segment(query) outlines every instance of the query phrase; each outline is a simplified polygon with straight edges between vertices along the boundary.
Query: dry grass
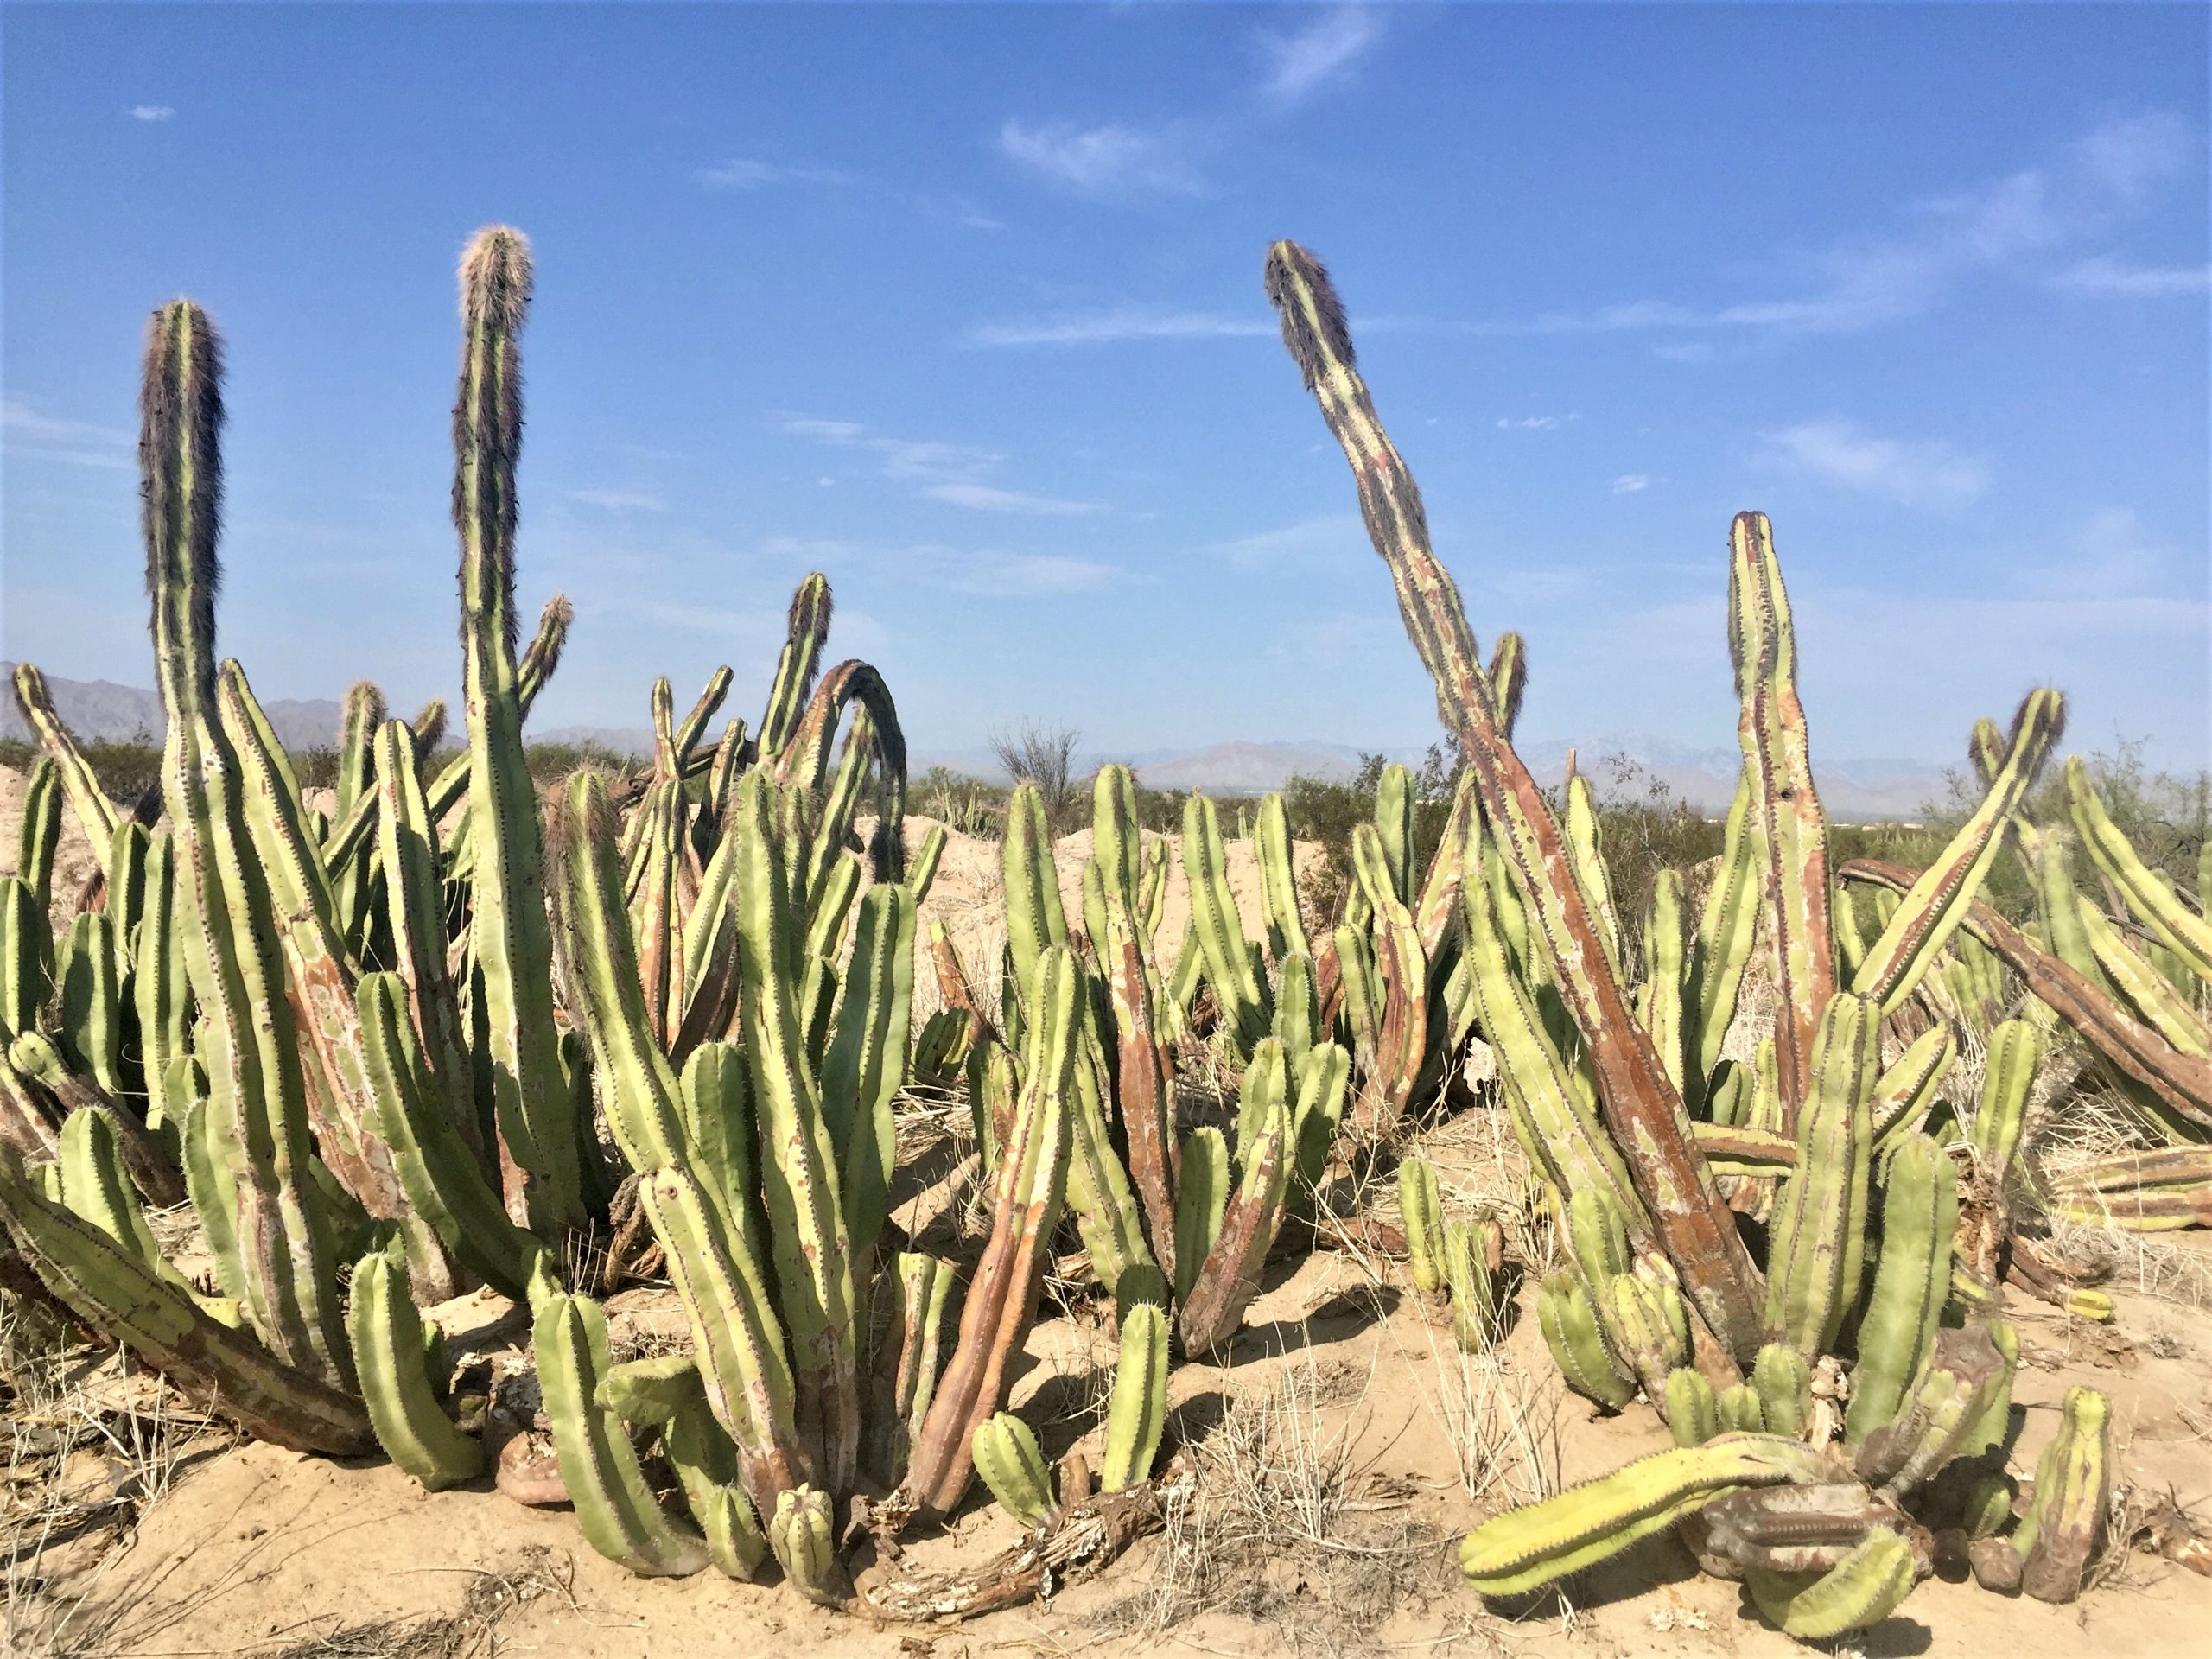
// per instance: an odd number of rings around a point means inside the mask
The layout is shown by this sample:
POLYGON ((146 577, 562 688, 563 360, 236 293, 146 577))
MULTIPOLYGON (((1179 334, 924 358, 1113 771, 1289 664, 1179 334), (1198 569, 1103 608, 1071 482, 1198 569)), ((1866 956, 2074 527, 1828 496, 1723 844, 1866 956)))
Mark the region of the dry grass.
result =
POLYGON ((236 1441, 231 1431, 183 1407, 175 1393, 118 1351, 48 1346, 30 1330, 21 1310, 0 1306, 0 1394, 7 1457, 4 1491, 0 1491, 0 1563, 5 1563, 4 1598, 0 1598, 0 1650, 63 1656, 107 1650, 132 1614, 136 1599, 109 1592, 106 1581, 145 1510, 166 1494, 186 1462, 226 1449, 236 1441))
POLYGON ((1268 1624, 1288 1651, 1333 1655, 1373 1650, 1382 1625, 1399 1609, 1443 1592, 1442 1535, 1412 1512, 1411 1493, 1374 1477, 1371 1462, 1357 1453, 1372 1373, 1318 1359, 1310 1350, 1292 1358, 1268 1379, 1232 1396, 1219 1423, 1193 1446, 1199 1474, 1192 1497, 1168 1510, 1166 1529, 1153 1552, 1150 1582, 1102 1611, 1095 1621, 1109 1633, 1154 1633, 1210 1611, 1227 1612, 1268 1624))
POLYGON ((412 1619, 383 1620, 338 1628, 269 1649, 270 1659, 472 1659, 498 1652, 497 1627, 516 1610, 549 1594, 563 1598, 573 1610, 580 1611, 573 1590, 574 1562, 539 1545, 524 1549, 512 1563, 497 1569, 464 1568, 474 1575, 459 1610, 453 1613, 412 1619))

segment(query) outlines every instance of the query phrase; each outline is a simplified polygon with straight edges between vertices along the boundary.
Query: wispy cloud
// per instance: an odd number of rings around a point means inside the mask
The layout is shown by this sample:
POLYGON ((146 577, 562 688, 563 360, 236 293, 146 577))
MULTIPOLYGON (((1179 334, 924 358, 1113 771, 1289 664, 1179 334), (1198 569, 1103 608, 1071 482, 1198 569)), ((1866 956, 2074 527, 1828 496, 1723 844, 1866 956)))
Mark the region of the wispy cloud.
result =
POLYGON ((164 122, 173 119, 177 112, 174 107, 162 105, 141 104, 130 107, 126 113, 138 122, 149 124, 164 122))
POLYGON ((1871 435, 1847 421, 1803 423, 1766 435, 1771 456, 1789 467, 1834 486, 1894 500, 1907 506, 1935 510, 1955 510, 1981 497, 1989 485, 1989 468, 1984 461, 1937 441, 1910 442, 1871 435))
MULTIPOLYGON (((2189 568, 2177 548, 2153 534, 2133 509, 2113 507, 2090 513, 2056 558, 2024 564, 2020 571, 2020 586, 2031 595, 2060 599, 2111 600, 2182 595, 2175 576, 2189 568)), ((2191 581, 2201 596, 2203 588, 2201 559, 2191 581)))
POLYGON ((1041 318, 1017 319, 977 325, 966 334, 967 343, 988 348, 1090 344, 1124 340, 1273 336, 1279 327, 1263 316, 1122 305, 1098 309, 1056 313, 1041 318))
POLYGON ((1308 566, 1357 568, 1356 558, 1367 546, 1359 519, 1351 514, 1330 514, 1310 518, 1283 527, 1212 544, 1203 550, 1224 560, 1234 569, 1249 573, 1308 566))
POLYGON ((1498 417, 1494 423, 1498 429, 1510 430, 1554 430, 1562 425, 1563 420, 1576 418, 1572 416, 1565 417, 1551 415, 1536 415, 1522 417, 1498 417))
POLYGON ((899 556, 902 569, 918 579, 950 590, 988 597, 1023 597, 1072 594, 1098 590, 1115 582, 1122 574, 1110 564, 1071 556, 992 550, 963 550, 933 544, 904 550, 899 556))
POLYGON ((127 469, 133 467, 135 438, 126 430, 42 414, 22 399, 0 399, 0 442, 8 454, 111 469, 127 469))
POLYGON ((565 493, 568 499, 613 513, 660 513, 668 510, 664 498, 656 491, 603 488, 570 490, 565 493))
POLYGON ((1322 12, 1302 28, 1287 34, 1271 29, 1259 31, 1255 39, 1265 69, 1261 90, 1267 98, 1286 105, 1301 101, 1319 88, 1344 76, 1352 64, 1380 40, 1383 29, 1381 14, 1367 7, 1346 5, 1322 12))
POLYGON ((1007 457, 981 447, 935 441, 906 439, 874 433, 859 422, 797 416, 780 423, 785 432, 833 448, 859 452, 874 457, 883 477, 919 483, 925 499, 973 511, 1035 516, 1081 516, 1105 511, 1102 504, 1009 489, 987 481, 1007 457))
POLYGON ((1201 187, 1186 153, 1181 128, 1166 126, 1148 130, 1115 123, 1087 126, 1071 121, 1052 121, 1033 126, 1011 117, 1003 124, 999 137, 1000 149, 1011 161, 1058 186, 1084 194, 1116 195, 1145 192, 1191 194, 1201 187))
POLYGON ((2212 265, 2177 266, 2149 266, 2128 264, 2107 256, 2084 260, 2056 278, 2056 286, 2084 294, 2133 298, 2158 298, 2203 294, 2212 288, 2212 265))
POLYGON ((1099 504, 1007 490, 976 483, 944 483, 930 487, 923 493, 931 499, 981 511, 1046 516, 1085 515, 1103 511, 1099 504))
POLYGON ((1926 312, 1974 276, 2016 270, 2032 276, 2038 266, 2133 215, 2185 165, 2195 141, 2186 122, 2163 112, 2107 124, 2089 132, 2047 164, 2022 170, 1973 188, 1910 204, 1891 232, 1848 237, 1799 260, 1807 279, 1796 293, 1711 306, 1652 297, 1465 325, 1465 333, 1503 334, 1597 334, 1636 331, 1737 331, 1805 334, 1856 332, 1926 312))
POLYGON ((751 190, 788 185, 847 186, 855 181, 853 175, 841 170, 810 165, 784 165, 751 158, 735 158, 697 170, 697 182, 710 189, 751 190))
POLYGON ((1630 473, 1618 475, 1611 481, 1611 493, 1616 496, 1639 493, 1649 489, 1656 480, 1651 475, 1630 473))

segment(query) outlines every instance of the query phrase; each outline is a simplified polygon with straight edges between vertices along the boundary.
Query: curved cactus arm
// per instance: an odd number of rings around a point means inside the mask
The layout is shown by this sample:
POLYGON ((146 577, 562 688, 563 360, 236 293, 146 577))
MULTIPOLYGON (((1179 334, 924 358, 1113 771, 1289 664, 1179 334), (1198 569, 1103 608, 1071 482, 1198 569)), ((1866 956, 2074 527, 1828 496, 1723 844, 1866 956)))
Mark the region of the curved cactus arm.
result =
POLYGON ((1259 1104, 1260 1131, 1243 1149, 1240 1182, 1222 1214, 1217 1236, 1201 1261, 1179 1310, 1177 1329, 1185 1352, 1204 1356, 1226 1342, 1238 1328, 1244 1308, 1258 1290, 1265 1260, 1282 1223, 1294 1154, 1283 1068, 1268 1068, 1264 1095, 1259 1104))
POLYGON ((763 760, 772 763, 780 758, 795 733, 814 684, 817 665, 829 633, 834 609, 833 596, 826 577, 816 571, 803 578, 795 591, 787 614, 787 640, 782 649, 759 731, 758 751, 763 760))
POLYGON ((1878 1624, 1902 1604, 1917 1582, 1914 1549, 1897 1531, 1878 1525, 1842 1560, 1822 1573, 1783 1573, 1752 1568, 1745 1573, 1746 1586, 1761 1613, 1786 1634, 1806 1642, 1825 1640, 1878 1624))
POLYGON ((890 1182, 897 1158, 893 1101, 905 1084, 910 1037, 916 904, 908 891, 897 885, 878 884, 861 899, 854 946, 822 1074, 823 1116, 833 1145, 842 1147, 841 1189, 848 1236, 857 1272, 867 1272, 887 1215, 890 1182))
POLYGON ((709 724, 728 695, 733 681, 733 671, 726 665, 716 666, 690 712, 673 728, 671 747, 677 765, 680 767, 688 760, 709 724))
POLYGON ((1463 769, 1432 861, 1413 908, 1423 952, 1432 963, 1439 961, 1457 917, 1461 884, 1465 872, 1465 855, 1466 839, 1478 812, 1471 773, 1463 769))
MULTIPOLYGON (((2142 1084, 2157 1105, 2191 1127, 2194 1135, 2212 1132, 2212 1060, 2183 1053, 2116 1005, 2113 1000, 2075 969, 2021 933, 1984 901, 1974 900, 1964 925, 2023 981, 2027 989, 2080 1032, 2117 1070, 2142 1084)), ((1878 860, 1860 858, 1843 867, 1843 877, 1900 893, 1911 886, 1911 873, 1878 860)))
POLYGON ((1886 1159, 1881 1253, 1859 1332, 1859 1353, 1845 1422, 1846 1445, 1855 1451, 1874 1430, 1892 1421, 1911 1383, 1932 1351, 1951 1281, 1953 1248, 1959 1209, 1957 1184, 1948 1157, 1931 1137, 1911 1134, 1886 1159))
POLYGON ((0 1223, 48 1290, 93 1327, 131 1351, 182 1391, 197 1408, 235 1424, 251 1436, 296 1450, 348 1456, 369 1450, 373 1443, 370 1421, 359 1401, 307 1370, 285 1364, 249 1333, 230 1327, 196 1304, 191 1294, 162 1279, 135 1252, 46 1195, 9 1160, 0 1156, 0 1223))
POLYGON ((119 1246, 131 1251, 143 1266, 175 1288, 190 1290, 186 1279, 164 1259, 133 1193, 122 1161, 111 1108, 91 1107, 71 1112, 64 1121, 57 1145, 62 1200, 73 1212, 96 1225, 119 1246))
POLYGON ((1101 1489, 1110 1493, 1140 1484, 1149 1477, 1165 1427, 1169 1332, 1167 1313, 1154 1304, 1139 1302, 1122 1314, 1116 1370, 1108 1405, 1104 1451, 1100 1471, 1101 1489))
POLYGON ((925 901, 941 862, 943 854, 949 842, 949 835, 944 824, 931 824, 925 832, 908 865, 905 883, 918 906, 925 901))
POLYGON ((1242 922, 1226 874, 1226 857, 1215 806, 1206 797, 1194 794, 1185 804, 1182 856, 1190 889, 1192 925, 1203 957, 1205 976, 1221 1007, 1224 1020, 1241 1053, 1247 1057, 1267 1032, 1270 1014, 1266 991, 1255 971, 1242 922))
POLYGON ((831 737, 847 704, 856 703, 868 717, 880 792, 876 837, 871 851, 877 880, 899 880, 904 874, 903 821, 907 764, 904 736, 891 694, 878 671, 866 663, 849 659, 824 673, 790 743, 775 763, 774 772, 779 784, 803 783, 818 790, 828 773, 831 737))
POLYGON ((1678 1448, 1639 1459, 1599 1480, 1582 1484, 1542 1502, 1497 1516, 1468 1534, 1459 1550, 1459 1565, 1472 1587, 1485 1596, 1510 1596, 1535 1590, 1610 1558, 1732 1489, 1812 1482, 1834 1477, 1826 1458, 1800 1443, 1770 1435, 1727 1434, 1691 1448, 1678 1448))
POLYGON ((992 1228, 963 1305, 957 1341, 918 1434, 906 1487, 918 1505, 943 1515, 953 1510, 969 1482, 973 1430, 1001 1407, 1007 1382, 1007 1368, 1033 1319, 1052 1232, 1059 1213, 1069 1156, 1066 1101, 1078 1054, 1077 1010, 1078 969, 1065 945, 1042 951, 1031 991, 1030 1029, 1020 1096, 999 1150, 992 1228))
POLYGON ((119 817, 116 809, 107 798, 91 765, 54 709, 42 671, 29 663, 20 663, 16 665, 13 682, 17 704, 48 757, 59 771, 60 783, 84 835, 95 849, 110 845, 119 817))
POLYGON ((662 1434, 662 1452, 677 1476, 689 1509, 703 1533, 712 1564, 727 1576, 743 1580, 754 1579, 770 1554, 769 1544, 748 1497, 734 1478, 734 1460, 728 1439, 702 1402, 686 1407, 670 1421, 662 1434))
POLYGON ((2060 739, 2064 726, 2064 703, 2058 692, 2046 689, 2030 692, 2016 713, 2005 760, 1974 812, 1928 869, 1916 879, 1866 954, 1852 982, 1853 991, 1878 999, 1885 1013, 1894 1010, 1912 991, 1967 915, 1969 906, 1998 853, 2005 823, 2031 786, 2046 755, 2060 739))
POLYGON ((1818 1026, 1836 986, 1826 822, 1810 768, 1806 720, 1796 686, 1796 644, 1787 597, 1766 515, 1747 512, 1736 516, 1731 532, 1729 639, 1741 710, 1738 725, 1769 902, 1779 1008, 1775 1027, 1785 1132, 1795 1133, 1798 1113, 1813 1089, 1813 1051, 1818 1026))
POLYGON ((2083 845, 2097 868, 2118 890, 2134 915, 2164 943, 2200 980, 2212 981, 2212 922, 2183 906, 2171 887, 2145 866, 2109 816, 2084 762, 2077 756, 2070 756, 2063 771, 2069 813, 2083 845))
POLYGON ((1433 554, 1417 487, 1380 423, 1355 365, 1341 306, 1318 262, 1294 243, 1274 244, 1267 263, 1267 290, 1283 319, 1285 341, 1352 467, 1371 541, 1391 569, 1407 630, 1436 684, 1440 711, 1459 739, 1490 825, 1516 868, 1548 970, 1588 1046, 1609 1126, 1630 1162, 1665 1247, 1707 1322, 1729 1350, 1748 1351, 1758 1339, 1757 1274, 1713 1177, 1693 1148, 1688 1117, 1607 966, 1590 905, 1569 874, 1560 832, 1500 721, 1496 696, 1482 671, 1455 584, 1433 554))
POLYGON ((976 1473, 981 1477, 1001 1508, 1026 1527, 1034 1529, 1043 1524, 1055 1510, 1054 1485, 1034 1433, 1023 1421, 1011 1413, 999 1412, 978 1426, 972 1437, 971 1452, 976 1473))
POLYGON ((469 752, 474 961, 496 1120, 516 1166, 505 1196, 511 1217, 552 1236, 584 1224, 581 1165, 561 1063, 554 1007, 551 935, 543 905, 543 850, 537 799, 524 753, 516 658, 515 478, 522 431, 519 338, 532 284, 528 246, 518 232, 499 226, 480 232, 464 253, 461 271, 463 350, 454 424, 456 465, 452 507, 460 539, 465 705, 469 752))
POLYGON ((60 837, 62 788, 59 767, 51 755, 41 754, 29 771, 22 798, 16 874, 35 892, 41 909, 50 906, 52 874, 60 837))
POLYGON ((588 1541, 603 1556, 642 1576, 688 1576, 708 1566, 708 1553, 701 1538, 673 1524, 657 1503, 619 1418, 597 1402, 598 1383, 611 1368, 604 1313, 591 1299, 555 1292, 537 1296, 532 1332, 538 1377, 563 1482, 588 1541))
POLYGON ((1262 798, 1256 823, 1255 841, 1268 954, 1278 964, 1293 954, 1310 955, 1311 950, 1300 913, 1294 868, 1292 836, 1283 795, 1274 791, 1262 798))
POLYGON ((378 1251, 362 1259, 352 1276, 348 1324, 356 1369, 378 1440, 397 1465, 433 1492, 472 1479, 482 1471, 483 1448, 480 1440, 458 1430, 439 1406, 425 1368, 425 1332, 410 1294, 405 1265, 378 1251))
POLYGON ((1773 1339, 1788 1342, 1808 1357, 1830 1350, 1859 1297, 1863 1269, 1872 1135, 1870 1105, 1879 1058, 1881 1014, 1873 999, 1839 992, 1824 1009, 1815 1039, 1812 1086, 1798 1122, 1796 1168, 1779 1193, 1769 1250, 1767 1327, 1773 1339))

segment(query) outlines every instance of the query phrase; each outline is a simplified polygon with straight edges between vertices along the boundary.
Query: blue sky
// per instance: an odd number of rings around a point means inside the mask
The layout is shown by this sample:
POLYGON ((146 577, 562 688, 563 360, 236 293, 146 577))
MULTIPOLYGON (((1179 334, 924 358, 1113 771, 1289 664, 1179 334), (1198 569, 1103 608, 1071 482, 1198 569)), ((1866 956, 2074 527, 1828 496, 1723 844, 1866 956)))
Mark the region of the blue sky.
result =
POLYGON ((561 588, 579 607, 571 653, 537 716, 547 724, 642 725, 653 672, 690 694, 719 661, 759 702, 794 581, 819 566, 839 595, 833 650, 881 666, 918 752, 962 750, 1022 716, 1068 721, 1106 753, 1281 738, 1400 747, 1435 735, 1433 704, 1357 519, 1349 476, 1274 334, 1259 281, 1266 242, 1294 236, 1334 270, 1382 414, 1414 468, 1478 636, 1521 628, 1533 665, 1524 734, 1726 747, 1734 720, 1721 625, 1730 513, 1770 512, 1796 605, 1816 756, 1951 758, 1971 723, 2044 679, 2067 688, 2083 747, 2140 735, 2162 765, 2212 761, 2208 497, 2208 12, 2201 7, 9 7, 4 10, 4 533, 0 650, 64 675, 149 684, 130 454, 139 336, 149 309, 179 291, 205 302, 230 338, 230 504, 221 637, 268 696, 328 696, 368 675, 408 706, 458 681, 448 429, 456 349, 453 263, 474 226, 507 219, 536 245, 519 584, 527 608, 561 588))

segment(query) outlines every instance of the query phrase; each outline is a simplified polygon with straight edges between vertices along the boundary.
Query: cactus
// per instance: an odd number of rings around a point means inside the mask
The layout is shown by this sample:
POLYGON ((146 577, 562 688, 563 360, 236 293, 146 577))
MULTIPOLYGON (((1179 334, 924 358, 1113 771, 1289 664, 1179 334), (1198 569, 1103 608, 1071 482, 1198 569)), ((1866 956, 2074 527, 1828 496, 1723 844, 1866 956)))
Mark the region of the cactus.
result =
POLYGON ((1662 1415, 1677 1446, 1686 1447, 1703 1444, 1722 1431, 1720 1404, 1710 1382, 1694 1369, 1678 1368, 1668 1376, 1662 1392, 1662 1415))
POLYGON ((1898 1533, 1884 1526, 1872 1529, 1842 1561, 1819 1573, 1778 1573, 1756 1570, 1745 1573, 1746 1586, 1761 1613, 1787 1634, 1803 1641, 1824 1640, 1876 1624, 1901 1605, 1916 1583, 1917 1575, 1912 1548, 1898 1533))
POLYGON ((1768 1433, 1760 1394, 1750 1382, 1737 1382, 1725 1389, 1717 1396, 1716 1414, 1719 1433, 1768 1433))
POLYGON ((1502 1266, 1503 1238, 1499 1224, 1492 1218, 1483 1221, 1453 1221, 1446 1227, 1444 1255, 1452 1309, 1455 1341, 1465 1353, 1487 1352, 1498 1334, 1501 1312, 1497 1274, 1502 1266))
POLYGON ((1139 1484, 1149 1477, 1165 1427, 1168 1352, 1168 1321, 1164 1311, 1153 1304, 1138 1304, 1122 1315, 1117 1367, 1107 1410, 1105 1448, 1100 1471, 1101 1490, 1112 1493, 1139 1484))
POLYGON ((1897 1494, 1909 1492, 1930 1477, 1976 1436, 1986 1414, 2000 1391, 2009 1389, 2012 1365, 1986 1327, 1972 1325, 1941 1331, 1927 1360, 1891 1421, 1874 1428, 1857 1448, 1853 1465, 1863 1479, 1897 1494))
POLYGON ((2033 1502, 2010 1541, 2023 1560, 2021 1586, 2031 1596, 2050 1604, 2069 1604, 2079 1595, 2084 1575, 2101 1547, 2113 1476, 2109 1401, 2100 1390, 2075 1386, 2064 1395, 2060 1431, 2044 1451, 2037 1465, 2033 1502))
POLYGON ((1984 1088, 1968 1137, 1976 1156, 1993 1184, 2001 1186, 2008 1174, 2022 1134, 2027 1105, 2043 1055, 2044 1038, 2037 1027, 2025 1020, 2009 1020, 1994 1027, 1988 1039, 1984 1088))
POLYGON ((917 1436, 905 1488, 919 1506, 944 1515, 957 1505, 972 1471, 971 1442, 975 1428, 1001 1408, 1007 1381, 1006 1368, 1033 1319, 1050 1236, 1060 1209, 1070 1151, 1065 1104, 1077 1054, 1077 967, 1066 945, 1040 949, 1030 988, 1028 1047, 1022 1090, 1000 1148, 990 1236, 963 1304, 957 1341, 917 1436))
POLYGON ((1408 1249, 1413 1284, 1422 1294, 1435 1297, 1446 1291, 1445 1243, 1439 1188, 1433 1167, 1425 1160, 1410 1156, 1401 1162, 1397 1177, 1402 1223, 1408 1249))
POLYGON ((1948 1160, 1933 1139, 1917 1135, 1906 1137, 1886 1160, 1881 1250, 1857 1339, 1859 1356, 1845 1421, 1846 1443, 1854 1450, 1877 1428, 1891 1421, 1933 1348, 1951 1280, 1952 1243, 1959 1211, 1956 1184, 1948 1160))
POLYGON ((460 267, 463 348, 454 427, 456 462, 452 508, 460 541, 465 702, 474 850, 472 953, 497 1122, 511 1156, 504 1194, 512 1220, 554 1238, 585 1221, 581 1170, 554 1018, 551 937, 543 903, 543 849, 534 790, 523 753, 516 654, 515 562, 516 472, 522 429, 519 338, 533 283, 528 245, 518 231, 498 226, 477 232, 460 267))
POLYGON ((2212 924, 2182 903, 2171 889, 2148 868, 2110 819, 2084 762, 2077 756, 2069 758, 2063 773, 2069 815, 2092 861, 2123 898, 2129 910, 2200 980, 2212 981, 2212 924))
POLYGON ((832 1506, 827 1494, 807 1485, 779 1493, 767 1529, 770 1545, 793 1587, 810 1599, 825 1606, 842 1607, 849 1599, 849 1587, 836 1554, 832 1506))
POLYGON ((1637 1384, 1614 1359, 1602 1332, 1589 1290, 1578 1274, 1568 1268, 1548 1276, 1540 1288, 1538 1302, 1539 1325, 1545 1341, 1569 1387, 1605 1408, 1617 1409, 1636 1397, 1637 1384))
POLYGON ((438 1404, 424 1365, 425 1329, 414 1306, 405 1262, 380 1251, 362 1258, 353 1274, 348 1321, 355 1365, 377 1438, 394 1463, 431 1491, 474 1478, 483 1468, 483 1446, 478 1440, 457 1430, 438 1404))
POLYGON ((975 1467, 1001 1506, 1027 1528, 1043 1526, 1056 1510, 1053 1483, 1033 1432, 1018 1416, 1001 1411, 976 1427, 971 1443, 975 1467))
POLYGON ((1768 1435, 1731 1434, 1716 1437, 1698 1446, 1664 1452, 1635 1461, 1610 1475, 1487 1521, 1469 1534, 1460 1547, 1459 1565, 1471 1586, 1484 1596, 1511 1596, 1538 1588, 1610 1558, 1732 1489, 1817 1481, 1828 1468, 1821 1455, 1796 1443, 1768 1435))
POLYGON ((1770 1338, 1789 1342, 1808 1357, 1830 1350, 1859 1296, 1862 1273, 1872 1135, 1869 1107, 1879 1057, 1879 1011, 1871 999, 1838 993, 1822 1013, 1814 1045, 1808 1088, 1802 1098, 1796 1172, 1783 1185, 1770 1243, 1767 1326, 1770 1338))
POLYGON ((658 1506, 619 1419, 598 1401, 599 1384, 611 1369, 604 1313, 591 1299, 564 1294, 543 1276, 532 1286, 533 1344, 545 1409, 551 1421, 561 1475, 588 1542, 601 1554, 638 1574, 686 1577, 709 1564, 703 1540, 673 1523, 658 1506))
POLYGON ((1762 1348, 1755 1359, 1751 1383, 1760 1400, 1763 1418, 1769 1433, 1789 1437, 1802 1435, 1811 1415, 1811 1372, 1803 1355, 1789 1344, 1773 1344, 1762 1348))

